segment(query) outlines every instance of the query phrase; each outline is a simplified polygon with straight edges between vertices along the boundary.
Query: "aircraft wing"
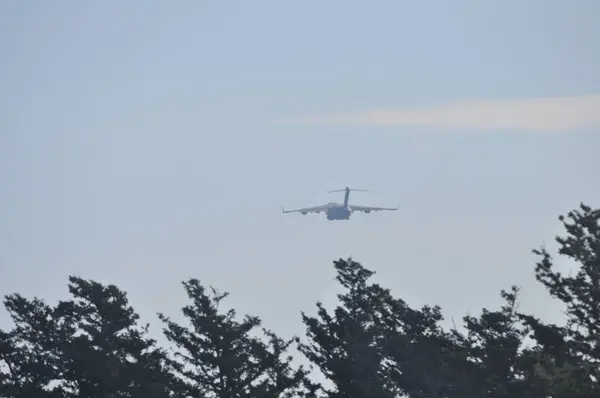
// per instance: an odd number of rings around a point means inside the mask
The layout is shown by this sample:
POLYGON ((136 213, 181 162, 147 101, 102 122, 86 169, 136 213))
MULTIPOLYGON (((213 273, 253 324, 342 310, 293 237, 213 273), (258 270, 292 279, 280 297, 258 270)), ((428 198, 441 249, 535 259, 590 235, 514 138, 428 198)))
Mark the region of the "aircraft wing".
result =
POLYGON ((353 205, 349 205, 350 210, 353 212, 357 211, 360 212, 369 213, 372 211, 393 211, 398 210, 399 206, 398 206, 394 208, 378 207, 364 206, 353 205))
POLYGON ((310 213, 319 213, 325 211, 326 211, 332 206, 329 204, 325 204, 325 205, 303 208, 290 210, 286 210, 282 208, 283 213, 299 212, 303 214, 310 213))

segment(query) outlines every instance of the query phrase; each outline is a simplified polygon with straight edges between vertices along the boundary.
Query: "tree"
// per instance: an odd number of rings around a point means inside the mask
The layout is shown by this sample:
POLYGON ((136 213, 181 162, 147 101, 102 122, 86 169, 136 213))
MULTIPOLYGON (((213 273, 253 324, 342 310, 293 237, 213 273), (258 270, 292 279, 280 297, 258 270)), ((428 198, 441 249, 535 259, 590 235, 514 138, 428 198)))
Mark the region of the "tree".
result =
POLYGON ((448 332, 443 329, 440 324, 443 319, 440 307, 427 305, 418 310, 410 308, 403 300, 397 299, 391 313, 384 313, 383 317, 388 320, 387 326, 384 333, 384 350, 389 369, 388 376, 403 395, 416 398, 462 397, 471 392, 464 383, 465 373, 469 368, 467 360, 466 350, 461 339, 453 331, 448 332))
POLYGON ((547 396, 547 388, 540 384, 533 371, 536 364, 534 351, 526 346, 525 341, 529 333, 529 328, 523 326, 517 307, 519 289, 513 285, 509 291, 500 291, 505 303, 498 311, 490 311, 484 308, 478 318, 471 316, 464 317, 466 333, 461 337, 468 352, 467 360, 470 365, 466 377, 472 396, 500 398, 541 397, 547 396))
POLYGON ((334 384, 334 390, 326 390, 327 397, 343 398, 358 397, 396 397, 403 395, 414 397, 429 397, 442 396, 446 391, 454 371, 451 366, 457 359, 449 355, 453 348, 454 340, 438 326, 442 318, 439 307, 426 306, 419 310, 412 309, 402 300, 394 298, 389 290, 369 281, 374 273, 351 259, 341 260, 333 262, 338 274, 336 278, 345 291, 337 297, 340 302, 331 315, 321 303, 317 303, 317 317, 310 317, 303 313, 302 317, 307 329, 308 343, 300 343, 300 350, 334 384))
POLYGON ((557 299, 565 306, 566 322, 564 326, 546 324, 533 315, 521 314, 523 321, 532 328, 534 337, 538 345, 538 372, 551 388, 554 397, 581 396, 600 396, 600 209, 594 209, 582 203, 579 208, 559 217, 566 231, 566 235, 556 237, 556 241, 559 245, 558 253, 576 265, 576 272, 574 276, 565 276, 558 270, 550 253, 544 247, 533 251, 539 258, 535 271, 536 279, 546 287, 551 297, 557 299))
POLYGON ((3 334, 4 360, 9 368, 8 382, 4 382, 7 392, 13 396, 83 397, 168 397, 171 393, 171 379, 163 365, 167 356, 156 346, 155 341, 147 337, 147 327, 138 327, 137 322, 139 317, 128 304, 126 294, 113 285, 104 286, 98 283, 71 276, 69 280, 69 289, 74 300, 59 302, 54 308, 38 298, 29 300, 17 294, 6 296, 5 305, 13 320, 15 327, 11 332, 3 334))
POLYGON ((219 306, 229 293, 220 293, 213 288, 208 292, 198 279, 191 279, 183 283, 187 295, 193 304, 182 307, 182 313, 190 322, 189 326, 182 326, 160 313, 159 317, 165 324, 164 334, 176 347, 175 357, 171 364, 173 370, 183 382, 185 394, 192 397, 247 398, 290 398, 303 394, 302 388, 307 372, 301 367, 296 369, 292 365, 288 350, 292 341, 283 340, 270 331, 263 329, 268 341, 251 335, 262 323, 258 317, 246 316, 240 321, 236 320, 236 312, 232 309, 221 312, 219 306))
POLYGON ((317 318, 302 313, 302 319, 307 328, 308 344, 300 343, 299 350, 334 384, 335 390, 325 390, 327 397, 334 398, 366 397, 381 398, 394 397, 396 393, 394 386, 388 383, 381 344, 382 332, 381 325, 385 320, 379 319, 379 311, 390 297, 388 292, 375 285, 368 284, 368 280, 374 273, 364 268, 360 264, 349 259, 336 261, 334 265, 338 273, 336 279, 346 289, 346 293, 338 295, 341 305, 334 310, 334 314, 330 315, 320 302, 316 304, 318 309, 317 318))
POLYGON ((0 371, 2 371, 0 379, 0 396, 8 398, 35 397, 48 398, 61 396, 60 391, 51 391, 46 388, 53 379, 54 374, 52 366, 50 353, 42 349, 45 335, 42 327, 42 334, 26 327, 27 322, 35 318, 44 319, 49 310, 41 301, 36 299, 31 302, 27 302, 21 297, 16 295, 6 299, 5 304, 11 315, 18 325, 10 332, 0 331, 0 371), (21 311, 11 311, 12 306, 19 308, 21 311), (37 345, 33 342, 42 339, 37 345), (27 340, 33 340, 29 344, 27 340))

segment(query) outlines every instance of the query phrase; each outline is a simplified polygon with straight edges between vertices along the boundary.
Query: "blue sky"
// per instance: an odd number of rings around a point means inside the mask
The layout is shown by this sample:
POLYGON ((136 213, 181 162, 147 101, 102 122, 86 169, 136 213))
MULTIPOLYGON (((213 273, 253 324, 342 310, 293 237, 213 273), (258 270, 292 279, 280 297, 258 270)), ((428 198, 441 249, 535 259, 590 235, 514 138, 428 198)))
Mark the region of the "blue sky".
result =
MULTIPOLYGON (((283 334, 302 333, 299 311, 313 311, 315 300, 332 301, 336 290, 331 261, 351 255, 379 273, 377 277, 412 304, 443 304, 446 313, 455 317, 498 303, 498 291, 515 283, 524 287, 523 307, 553 318, 558 313, 534 281, 532 249, 561 231, 556 216, 584 202, 598 206, 598 144, 600 71, 600 4, 596 1, 428 1, 227 2, 134 0, 126 2, 7 2, 0 4, 0 185, 0 293, 20 292, 53 300, 65 296, 67 275, 74 274, 121 286, 130 293, 132 302, 148 320, 158 311, 174 314, 185 302, 179 281, 192 276, 232 293, 230 305, 265 318, 266 325, 283 334), (493 103, 484 115, 521 115, 514 120, 585 120, 584 127, 494 129, 494 125, 460 129, 405 124, 406 118, 396 117, 392 125, 380 126, 371 119, 362 123, 280 123, 276 121, 342 114, 354 115, 386 107, 400 113, 416 108, 429 119, 431 108, 458 101, 505 101, 501 113, 493 103), (314 205, 341 198, 323 192, 347 186, 374 190, 351 195, 351 203, 400 206, 398 213, 356 215, 348 222, 327 222, 323 216, 282 215, 279 208, 314 205), (545 107, 544 98, 583 96, 585 110, 545 107), (542 99, 531 108, 519 108, 518 99, 542 99)), ((462 108, 462 127, 482 112, 477 106, 462 108)))

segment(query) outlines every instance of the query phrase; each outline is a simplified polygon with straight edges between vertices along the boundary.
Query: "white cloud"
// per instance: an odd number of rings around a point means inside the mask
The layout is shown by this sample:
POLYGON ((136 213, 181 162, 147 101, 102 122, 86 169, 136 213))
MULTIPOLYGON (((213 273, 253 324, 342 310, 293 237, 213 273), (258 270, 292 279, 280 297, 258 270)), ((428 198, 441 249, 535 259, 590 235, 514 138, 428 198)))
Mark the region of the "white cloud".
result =
POLYGON ((429 107, 412 107, 381 109, 374 109, 345 114, 332 115, 285 121, 284 124, 332 124, 386 126, 405 126, 426 127, 439 129, 516 130, 546 130, 544 131, 582 129, 600 127, 600 94, 566 97, 556 97, 504 100, 484 100, 460 101, 429 107))

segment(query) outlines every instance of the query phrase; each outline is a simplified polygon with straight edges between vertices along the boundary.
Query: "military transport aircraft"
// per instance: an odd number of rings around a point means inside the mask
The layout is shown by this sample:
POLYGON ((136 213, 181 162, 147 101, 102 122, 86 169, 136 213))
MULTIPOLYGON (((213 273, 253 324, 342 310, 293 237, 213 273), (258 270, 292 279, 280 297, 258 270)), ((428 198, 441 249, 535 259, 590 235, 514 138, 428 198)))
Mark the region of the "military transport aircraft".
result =
POLYGON ((344 200, 343 204, 332 202, 323 205, 291 210, 286 210, 282 208, 283 213, 299 212, 303 215, 310 213, 317 213, 324 212, 328 220, 348 220, 353 212, 360 212, 369 213, 372 211, 381 211, 385 210, 392 211, 398 210, 399 206, 393 208, 375 207, 367 206, 351 205, 348 203, 350 191, 358 191, 367 192, 369 191, 358 189, 353 189, 346 187, 345 189, 335 190, 329 192, 345 192, 344 200))

